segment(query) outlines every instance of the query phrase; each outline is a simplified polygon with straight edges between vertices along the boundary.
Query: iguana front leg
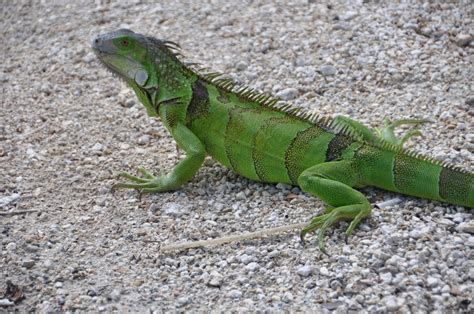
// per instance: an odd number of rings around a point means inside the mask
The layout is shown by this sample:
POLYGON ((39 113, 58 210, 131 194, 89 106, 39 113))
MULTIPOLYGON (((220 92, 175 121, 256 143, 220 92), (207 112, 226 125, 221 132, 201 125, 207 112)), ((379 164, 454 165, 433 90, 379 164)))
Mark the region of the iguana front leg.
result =
POLYGON ((347 219, 352 221, 346 231, 346 236, 350 236, 357 225, 362 219, 370 215, 371 211, 371 206, 366 197, 360 192, 352 188, 352 186, 360 186, 357 172, 352 161, 335 161, 319 164, 309 168, 302 172, 298 178, 298 184, 303 191, 318 197, 330 206, 323 214, 313 218, 309 225, 302 230, 300 235, 302 240, 306 234, 319 228, 318 243, 320 250, 325 253, 324 238, 325 230, 337 221, 347 219))
POLYGON ((112 188, 127 188, 138 189, 143 193, 161 192, 175 190, 192 178, 201 166, 205 157, 205 150, 204 146, 194 133, 182 123, 177 123, 177 125, 169 128, 172 136, 180 148, 185 151, 186 157, 181 161, 167 174, 162 174, 156 177, 141 167, 137 170, 144 176, 142 177, 134 176, 128 173, 121 173, 120 175, 132 181, 128 183, 118 183, 112 188))

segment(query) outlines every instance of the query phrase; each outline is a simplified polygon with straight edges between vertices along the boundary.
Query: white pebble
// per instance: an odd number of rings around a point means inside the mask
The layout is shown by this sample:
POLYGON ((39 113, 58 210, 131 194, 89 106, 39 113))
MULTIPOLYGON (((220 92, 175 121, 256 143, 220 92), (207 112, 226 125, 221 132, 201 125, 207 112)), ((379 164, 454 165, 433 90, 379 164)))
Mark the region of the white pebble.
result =
POLYGON ((277 93, 277 96, 283 100, 286 101, 295 99, 298 95, 298 90, 295 88, 287 88, 277 93))
POLYGON ((258 263, 254 262, 249 263, 248 266, 247 264, 245 268, 250 271, 255 271, 260 267, 258 263))
POLYGON ((314 271, 314 266, 313 266, 306 265, 299 268, 298 267, 297 274, 303 277, 307 277, 311 275, 314 271))

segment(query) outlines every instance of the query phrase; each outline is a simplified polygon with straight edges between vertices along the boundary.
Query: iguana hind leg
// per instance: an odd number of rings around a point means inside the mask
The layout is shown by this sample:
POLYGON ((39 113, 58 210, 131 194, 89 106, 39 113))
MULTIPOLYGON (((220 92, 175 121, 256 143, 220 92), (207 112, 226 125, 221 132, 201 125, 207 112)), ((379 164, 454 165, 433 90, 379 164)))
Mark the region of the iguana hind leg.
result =
POLYGON ((402 119, 393 121, 393 122, 388 119, 384 119, 384 127, 381 129, 375 129, 375 132, 370 129, 358 121, 352 119, 344 116, 337 116, 333 119, 338 123, 344 125, 349 131, 353 132, 357 135, 360 136, 366 141, 370 142, 378 138, 380 138, 397 146, 402 146, 410 138, 414 136, 422 136, 422 132, 417 129, 411 130, 409 131, 399 139, 395 136, 394 132, 395 128, 404 125, 416 125, 431 122, 426 119, 402 119))
POLYGON ((422 133, 418 129, 410 130, 400 139, 397 138, 394 133, 395 128, 402 125, 417 125, 427 123, 431 121, 424 119, 402 119, 393 121, 393 122, 388 119, 384 119, 384 127, 381 129, 377 129, 377 133, 379 137, 397 146, 402 146, 410 138, 414 136, 422 136, 422 133))
POLYGON ((300 234, 302 241, 306 234, 319 228, 318 243, 320 250, 325 253, 324 239, 324 235, 326 231, 331 225, 340 220, 352 220, 346 231, 346 236, 350 236, 357 225, 363 218, 369 216, 371 212, 371 206, 366 197, 360 192, 352 188, 352 186, 362 185, 358 178, 357 172, 352 161, 335 161, 319 164, 311 167, 302 172, 298 179, 298 183, 302 190, 320 198, 332 208, 325 211, 327 212, 312 219, 308 226, 303 229, 300 234))

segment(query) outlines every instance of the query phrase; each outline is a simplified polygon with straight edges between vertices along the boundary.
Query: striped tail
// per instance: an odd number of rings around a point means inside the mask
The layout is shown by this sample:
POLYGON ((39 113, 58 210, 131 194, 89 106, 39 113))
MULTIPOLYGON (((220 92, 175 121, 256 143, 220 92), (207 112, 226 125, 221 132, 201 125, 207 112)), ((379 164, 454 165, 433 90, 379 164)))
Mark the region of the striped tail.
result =
POLYGON ((402 153, 397 153, 394 158, 393 171, 394 184, 397 192, 424 198, 438 200, 457 205, 469 207, 474 207, 474 174, 458 168, 421 156, 413 156, 402 153))

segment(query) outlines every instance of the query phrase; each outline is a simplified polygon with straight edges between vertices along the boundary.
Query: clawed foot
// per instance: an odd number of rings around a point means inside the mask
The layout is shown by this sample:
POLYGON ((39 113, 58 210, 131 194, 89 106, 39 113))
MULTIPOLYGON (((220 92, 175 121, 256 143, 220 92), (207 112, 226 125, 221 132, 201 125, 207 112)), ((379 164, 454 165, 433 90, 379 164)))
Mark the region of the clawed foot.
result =
POLYGON ((345 233, 346 239, 350 236, 355 228, 362 219, 370 215, 371 211, 371 206, 368 204, 356 204, 352 205, 348 205, 330 209, 325 211, 327 212, 312 219, 308 226, 307 226, 301 230, 300 235, 301 242, 304 243, 304 236, 308 233, 319 229, 318 236, 318 245, 321 252, 329 256, 325 249, 324 238, 326 230, 337 221, 345 219, 351 220, 350 224, 345 233))
POLYGON ((120 189, 122 188, 135 189, 139 190, 141 194, 144 193, 150 193, 163 191, 165 185, 166 177, 163 173, 159 177, 155 176, 143 168, 139 167, 138 170, 142 176, 142 177, 132 175, 126 172, 119 173, 119 177, 124 177, 131 181, 131 182, 120 183, 113 185, 112 189, 120 189))
POLYGON ((414 136, 422 136, 422 132, 417 129, 408 131, 400 140, 395 136, 394 131, 395 128, 402 125, 417 125, 426 123, 431 121, 424 119, 402 119, 393 121, 393 122, 388 119, 384 119, 384 125, 383 129, 377 129, 378 136, 387 141, 397 146, 402 147, 405 142, 410 138, 414 136))

